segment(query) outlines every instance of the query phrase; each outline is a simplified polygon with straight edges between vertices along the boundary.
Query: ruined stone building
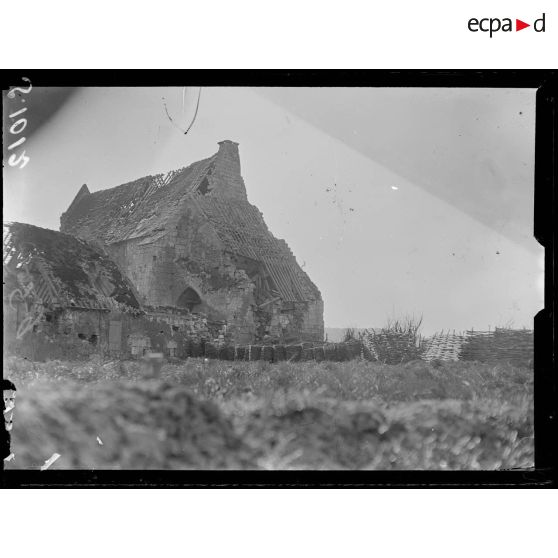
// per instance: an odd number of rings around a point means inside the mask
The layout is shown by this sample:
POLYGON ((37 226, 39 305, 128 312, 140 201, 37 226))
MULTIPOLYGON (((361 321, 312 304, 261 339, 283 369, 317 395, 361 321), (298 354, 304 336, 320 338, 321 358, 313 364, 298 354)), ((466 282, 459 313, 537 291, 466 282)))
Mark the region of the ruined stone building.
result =
POLYGON ((4 332, 4 342, 6 353, 16 352, 35 360, 47 356, 52 358, 82 354, 82 345, 87 354, 105 342, 107 328, 100 326, 107 314, 139 311, 139 304, 129 285, 113 262, 85 243, 71 236, 21 223, 8 223, 3 226, 4 332))
POLYGON ((6 223, 4 227, 3 275, 4 279, 4 346, 6 354, 18 354, 32 360, 57 359, 72 359, 98 353, 113 357, 140 356, 149 351, 163 352, 168 356, 182 357, 193 354, 200 349, 200 341, 219 335, 218 327, 212 329, 205 317, 187 312, 157 309, 151 312, 142 308, 133 287, 111 259, 89 244, 70 235, 21 223, 6 223))
POLYGON ((285 241, 275 238, 268 229, 259 210, 249 203, 240 168, 238 144, 227 140, 219 143, 219 150, 213 156, 165 175, 148 176, 113 188, 92 193, 83 185, 68 209, 61 217, 61 231, 87 243, 114 263, 134 294, 141 309, 150 316, 200 316, 207 320, 208 327, 218 327, 221 337, 235 344, 256 342, 265 338, 283 342, 322 341, 324 335, 322 298, 318 289, 299 265, 285 241))

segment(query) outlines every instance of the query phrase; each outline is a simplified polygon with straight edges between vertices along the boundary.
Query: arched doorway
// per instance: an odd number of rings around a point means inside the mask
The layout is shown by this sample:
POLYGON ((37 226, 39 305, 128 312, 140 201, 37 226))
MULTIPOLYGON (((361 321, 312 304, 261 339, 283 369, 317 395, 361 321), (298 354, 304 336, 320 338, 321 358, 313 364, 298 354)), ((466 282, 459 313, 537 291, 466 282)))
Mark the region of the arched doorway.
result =
POLYGON ((187 308, 191 312, 195 311, 201 304, 201 299, 196 291, 190 287, 187 287, 182 293, 179 297, 177 302, 177 306, 181 308, 187 308))

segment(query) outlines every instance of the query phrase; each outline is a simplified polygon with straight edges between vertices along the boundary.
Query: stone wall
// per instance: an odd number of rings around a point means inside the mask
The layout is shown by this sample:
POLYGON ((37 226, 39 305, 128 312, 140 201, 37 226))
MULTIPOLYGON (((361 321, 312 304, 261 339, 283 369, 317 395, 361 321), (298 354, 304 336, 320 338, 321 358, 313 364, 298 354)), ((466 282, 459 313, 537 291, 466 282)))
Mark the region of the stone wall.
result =
POLYGON ((158 240, 150 242, 140 239, 135 239, 110 245, 105 249, 134 285, 142 304, 157 307, 176 307, 178 299, 185 289, 192 288, 199 296, 202 302, 195 310, 206 315, 210 320, 226 322, 230 327, 229 333, 238 342, 253 342, 256 331, 253 311, 255 286, 244 270, 234 264, 231 255, 225 252, 211 227, 193 208, 189 208, 174 230, 158 240))
POLYGON ((179 311, 171 308, 159 308, 146 313, 95 310, 65 309, 54 311, 45 311, 42 318, 18 340, 16 333, 19 325, 26 315, 22 305, 13 308, 5 306, 4 319, 4 349, 6 354, 13 354, 40 361, 58 359, 70 360, 86 358, 93 354, 114 358, 139 358, 147 352, 160 352, 169 357, 184 358, 191 354, 193 344, 201 347, 206 342, 224 343, 229 341, 224 324, 210 321, 204 315, 179 311))
MULTIPOLYGON (((110 254, 135 286, 142 304, 163 307, 175 307, 180 296, 187 288, 193 289, 200 297, 201 303, 195 310, 208 316, 210 320, 226 322, 231 336, 239 343, 253 342, 258 334, 255 312, 255 285, 244 270, 235 263, 230 255, 214 248, 210 242, 200 240, 192 233, 185 233, 150 244, 142 244, 136 240, 108 247, 110 254)), ((279 305, 274 305, 272 316, 267 321, 274 335, 281 335, 281 320, 287 319, 279 305)), ((287 318, 290 325, 303 323, 302 314, 306 305, 298 303, 298 311, 287 318)), ((185 226, 195 228, 195 221, 185 219, 185 226)), ((261 328, 260 334, 265 334, 265 328, 261 328)))
POLYGON ((36 314, 37 318, 31 328, 22 335, 18 337, 18 328, 29 314, 24 304, 17 303, 10 305, 4 304, 4 353, 18 355, 33 361, 57 360, 79 360, 100 352, 100 348, 108 341, 105 324, 108 312, 99 310, 87 310, 49 311, 45 309, 36 314))
POLYGON ((248 343, 270 337, 283 341, 323 341, 323 304, 319 291, 299 266, 285 241, 276 239, 267 228, 260 212, 248 202, 244 181, 242 177, 237 143, 227 140, 219 143, 219 151, 212 157, 176 172, 168 181, 148 177, 111 189, 90 194, 85 186, 61 220, 62 228, 91 242, 99 242, 133 286, 141 306, 175 308, 182 305, 207 316, 208 321, 223 324, 227 338, 236 343, 248 343))

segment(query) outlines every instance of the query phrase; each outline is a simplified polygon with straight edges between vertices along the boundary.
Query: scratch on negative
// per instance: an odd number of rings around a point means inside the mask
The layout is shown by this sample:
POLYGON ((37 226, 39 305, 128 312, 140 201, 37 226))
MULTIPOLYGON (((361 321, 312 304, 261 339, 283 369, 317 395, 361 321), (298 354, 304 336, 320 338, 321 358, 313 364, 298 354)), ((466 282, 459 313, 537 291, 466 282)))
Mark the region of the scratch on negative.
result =
POLYGON ((55 453, 47 460, 46 460, 44 465, 40 467, 40 470, 43 471, 47 469, 57 460, 61 457, 59 453, 55 453))
MULTIPOLYGON (((176 123, 169 114, 165 99, 163 96, 163 103, 166 114, 170 122, 185 135, 189 132, 193 125, 197 117, 198 112, 199 108, 201 93, 201 86, 199 89, 195 112, 191 121, 187 129, 185 130, 180 127, 176 123)), ((185 88, 183 88, 183 101, 182 110, 184 113, 184 107, 185 99, 184 101, 185 88)))

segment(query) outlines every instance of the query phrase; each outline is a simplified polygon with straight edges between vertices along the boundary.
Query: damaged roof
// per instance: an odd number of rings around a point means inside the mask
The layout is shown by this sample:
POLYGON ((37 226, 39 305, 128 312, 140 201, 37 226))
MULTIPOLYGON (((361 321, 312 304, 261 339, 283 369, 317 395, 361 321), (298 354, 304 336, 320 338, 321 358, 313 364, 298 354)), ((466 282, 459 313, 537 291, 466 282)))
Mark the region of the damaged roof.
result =
POLYGON ((275 238, 267 227, 259 210, 248 201, 241 175, 237 144, 228 140, 219 143, 220 149, 213 156, 166 175, 148 176, 114 188, 90 193, 85 185, 81 188, 71 205, 61 218, 61 230, 87 240, 109 245, 134 239, 142 239, 142 244, 154 242, 175 229, 178 222, 185 214, 185 207, 196 207, 213 227, 225 250, 260 262, 267 277, 271 280, 277 294, 287 301, 321 300, 320 292, 297 262, 285 241, 275 238))
POLYGON ((298 264, 293 254, 285 241, 275 238, 269 230, 263 219, 262 215, 257 208, 246 201, 229 199, 225 200, 216 197, 196 196, 195 202, 212 225, 227 251, 261 262, 265 271, 272 280, 278 294, 286 301, 303 301, 320 299, 320 292, 307 275, 298 264))
POLYGON ((61 217, 61 227, 64 232, 86 239, 94 238, 103 244, 107 245, 132 239, 149 237, 153 240, 165 234, 180 217, 179 211, 173 211, 183 200, 185 196, 197 185, 217 155, 210 158, 193 164, 188 167, 167 173, 146 177, 109 189, 91 193, 84 184, 69 208, 61 217))
POLYGON ((14 222, 3 224, 3 258, 5 283, 13 283, 20 272, 27 272, 31 277, 35 294, 47 305, 92 309, 141 308, 130 284, 120 272, 115 263, 91 245, 70 235, 26 224, 14 222))

